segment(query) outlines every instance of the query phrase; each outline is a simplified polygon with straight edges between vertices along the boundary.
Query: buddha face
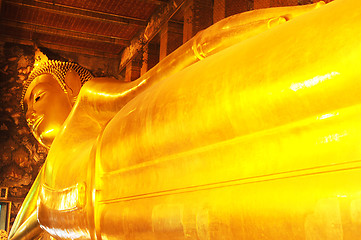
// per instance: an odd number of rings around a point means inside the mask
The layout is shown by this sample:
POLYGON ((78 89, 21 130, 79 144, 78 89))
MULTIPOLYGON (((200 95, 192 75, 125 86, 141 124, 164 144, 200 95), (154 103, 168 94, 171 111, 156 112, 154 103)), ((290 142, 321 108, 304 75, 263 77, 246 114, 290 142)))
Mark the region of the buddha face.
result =
POLYGON ((51 74, 43 74, 34 79, 33 81, 29 86, 24 97, 24 105, 26 112, 26 119, 33 135, 41 144, 48 148, 50 147, 55 137, 58 133, 65 120, 69 114, 72 108, 72 104, 69 100, 67 93, 63 91, 58 82, 51 74))

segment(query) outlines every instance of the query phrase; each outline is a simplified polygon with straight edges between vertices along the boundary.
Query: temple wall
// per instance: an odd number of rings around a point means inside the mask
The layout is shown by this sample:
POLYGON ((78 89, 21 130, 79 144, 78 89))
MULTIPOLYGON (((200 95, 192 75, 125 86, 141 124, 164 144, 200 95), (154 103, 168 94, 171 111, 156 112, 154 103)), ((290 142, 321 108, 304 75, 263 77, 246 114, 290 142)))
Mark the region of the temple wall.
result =
POLYGON ((8 187, 8 196, 6 200, 12 201, 11 216, 11 223, 13 222, 22 202, 30 188, 38 172, 45 160, 47 151, 44 147, 40 146, 30 132, 20 106, 19 102, 22 90, 22 82, 27 78, 34 60, 34 51, 32 47, 6 43, 1 43, 0 70, 0 91, 1 95, 0 114, 0 187, 8 187))

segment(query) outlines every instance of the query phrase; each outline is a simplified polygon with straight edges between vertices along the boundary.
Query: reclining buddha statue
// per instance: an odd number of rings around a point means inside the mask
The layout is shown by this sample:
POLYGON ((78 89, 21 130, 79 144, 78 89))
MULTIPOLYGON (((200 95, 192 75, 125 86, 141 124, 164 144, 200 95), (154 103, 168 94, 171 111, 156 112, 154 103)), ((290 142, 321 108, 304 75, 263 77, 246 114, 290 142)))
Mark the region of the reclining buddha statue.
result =
POLYGON ((22 101, 29 126, 37 140, 50 149, 47 158, 14 223, 9 239, 37 239, 45 232, 55 239, 140 239, 144 240, 177 239, 219 240, 224 239, 361 239, 361 150, 361 100, 360 96, 361 84, 361 2, 357 0, 336 0, 319 8, 320 4, 283 8, 256 10, 227 18, 199 33, 136 81, 127 83, 110 78, 95 78, 86 70, 74 63, 48 61, 34 68, 25 87, 22 101))

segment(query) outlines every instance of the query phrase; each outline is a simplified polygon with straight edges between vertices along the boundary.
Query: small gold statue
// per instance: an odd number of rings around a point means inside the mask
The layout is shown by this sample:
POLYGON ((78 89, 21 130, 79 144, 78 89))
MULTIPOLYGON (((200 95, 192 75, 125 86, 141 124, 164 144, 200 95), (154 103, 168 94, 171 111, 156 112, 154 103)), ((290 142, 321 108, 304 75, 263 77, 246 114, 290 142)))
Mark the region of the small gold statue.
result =
POLYGON ((361 111, 360 97, 361 43, 361 2, 356 0, 338 0, 312 11, 317 5, 258 10, 230 17, 201 32, 136 81, 124 83, 112 78, 94 78, 86 71, 74 64, 59 62, 48 62, 35 69, 24 92, 23 102, 28 122, 35 137, 50 150, 45 164, 27 197, 10 233, 10 239, 32 239, 46 232, 56 239, 193 239, 208 240, 231 239, 341 239, 360 239, 361 217, 360 159, 361 111))

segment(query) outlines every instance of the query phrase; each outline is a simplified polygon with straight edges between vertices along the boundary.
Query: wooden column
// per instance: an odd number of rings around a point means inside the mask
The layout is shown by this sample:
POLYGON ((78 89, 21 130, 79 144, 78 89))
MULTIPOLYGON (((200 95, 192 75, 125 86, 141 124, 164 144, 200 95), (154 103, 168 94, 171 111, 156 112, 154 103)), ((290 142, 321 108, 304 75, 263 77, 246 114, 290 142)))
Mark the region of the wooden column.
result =
POLYGON ((251 0, 214 0, 213 22, 214 23, 215 23, 225 18, 233 15, 239 13, 252 10, 253 8, 253 1, 251 0))
POLYGON ((150 69, 149 66, 148 62, 149 56, 149 49, 148 51, 149 47, 148 48, 149 44, 148 44, 143 47, 143 59, 141 69, 140 75, 142 76, 143 75, 150 69))
POLYGON ((160 32, 160 52, 159 56, 160 60, 161 60, 172 52, 180 46, 182 45, 183 41, 183 26, 182 24, 169 21, 163 27, 160 32))
POLYGON ((271 7, 275 7, 290 6, 295 6, 299 4, 299 0, 271 0, 271 7))
POLYGON ((214 0, 213 18, 213 23, 215 23, 225 18, 226 16, 226 0, 214 0))
POLYGON ((268 8, 271 7, 271 0, 254 0, 254 9, 268 8))
POLYGON ((137 58, 131 61, 126 65, 125 80, 127 82, 133 81, 139 78, 140 77, 141 65, 141 61, 137 58))
POLYGON ((144 47, 143 60, 141 70, 141 75, 145 74, 146 72, 156 65, 159 61, 159 53, 160 51, 159 44, 155 44, 149 43, 144 47))
POLYGON ((249 0, 226 0, 226 16, 224 17, 228 17, 238 13, 249 11, 253 9, 253 1, 249 0))
POLYGON ((183 12, 184 10, 184 15, 183 38, 183 44, 195 35, 200 31, 212 25, 213 21, 213 0, 189 0, 184 7, 183 12))
MULTIPOLYGON (((307 0, 254 0, 254 9, 266 8, 273 7, 293 6, 295 6, 301 4, 306 4, 313 3, 307 0)), ((314 1, 312 2, 316 2, 318 1, 314 1)))

